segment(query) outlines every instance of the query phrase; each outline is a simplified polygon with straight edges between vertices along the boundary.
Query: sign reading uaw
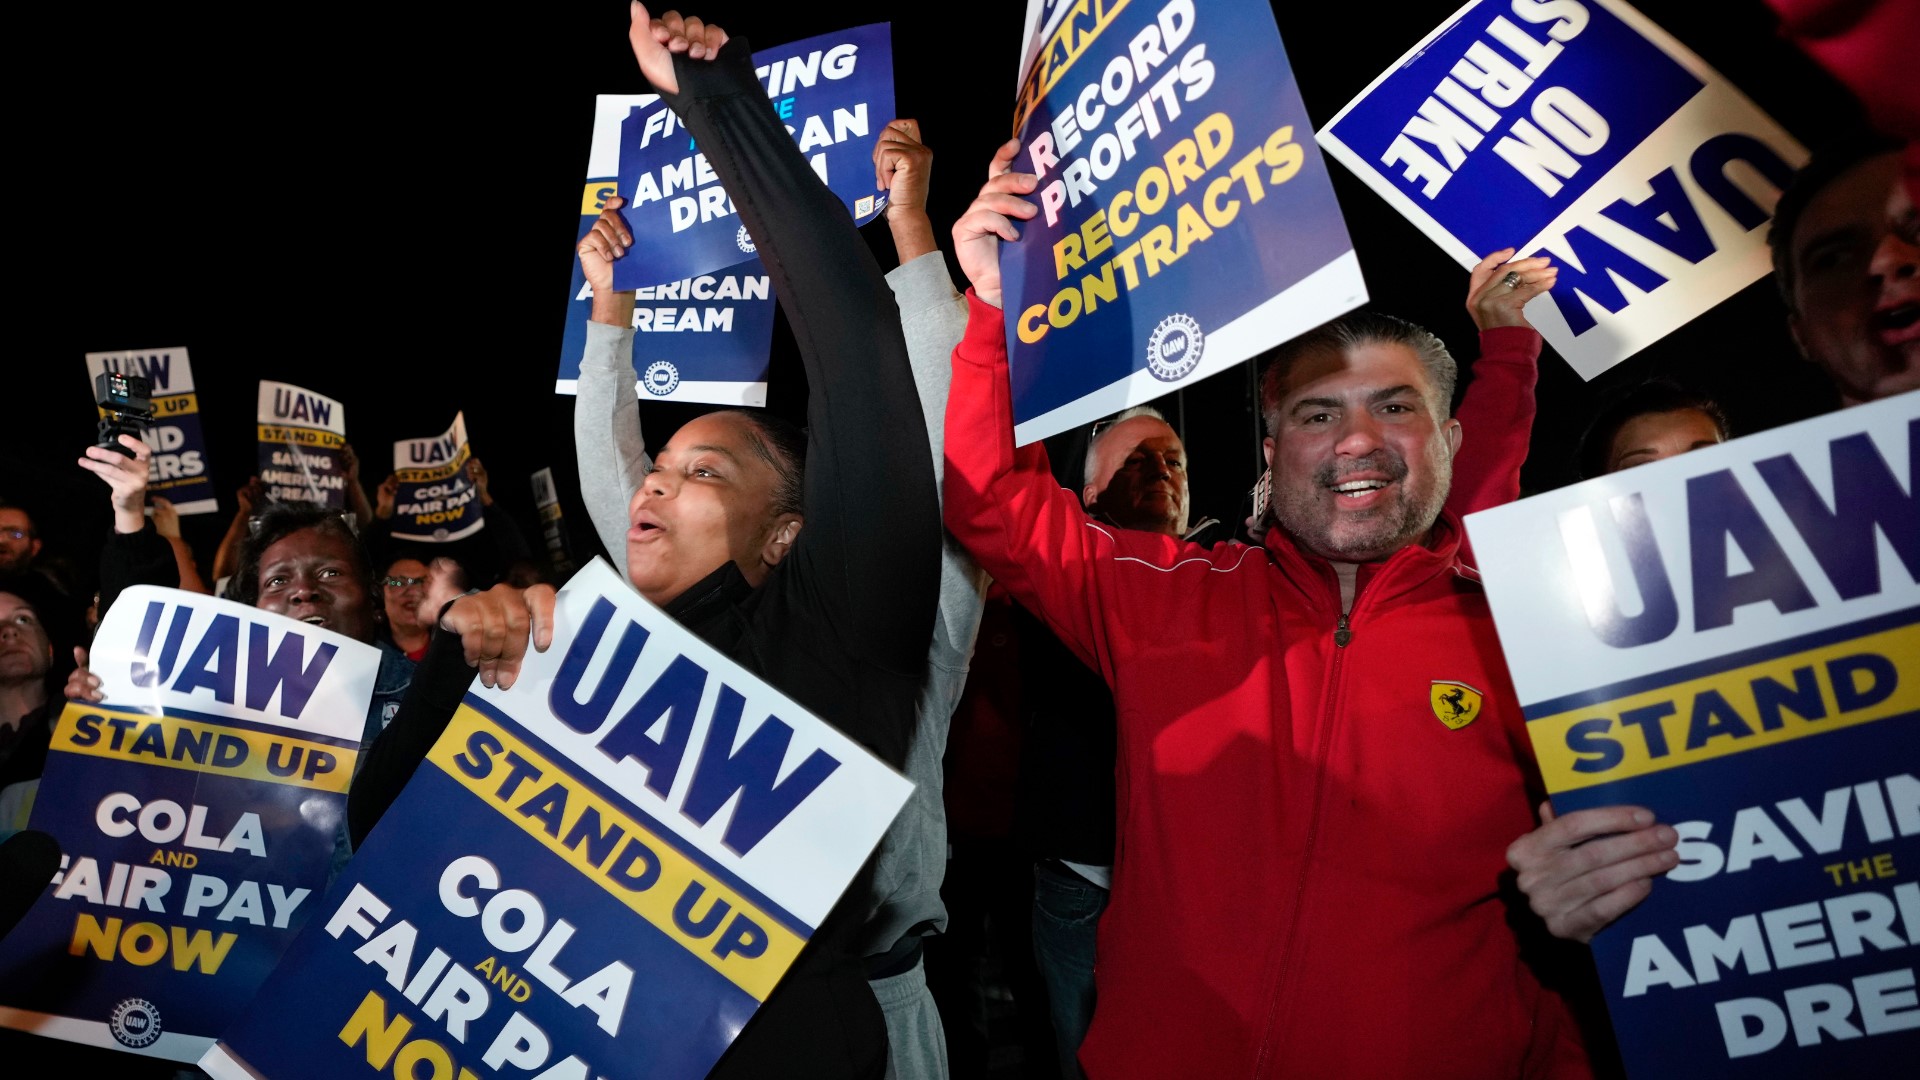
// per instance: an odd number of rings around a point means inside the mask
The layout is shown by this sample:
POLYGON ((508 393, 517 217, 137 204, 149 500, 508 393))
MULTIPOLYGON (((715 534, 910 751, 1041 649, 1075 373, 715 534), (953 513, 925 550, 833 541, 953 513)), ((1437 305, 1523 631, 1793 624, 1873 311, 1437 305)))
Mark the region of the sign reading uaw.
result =
POLYGON ((1679 865, 1654 881, 1651 896, 1593 939, 1594 954, 1625 1060, 1635 1077, 1892 1076, 1894 1063, 1920 1061, 1920 1011, 1914 949, 1920 945, 1920 512, 1920 394, 1908 394, 1629 470, 1469 517, 1467 522, 1532 742, 1556 813, 1613 805, 1644 806, 1679 833, 1679 865))
POLYGON ((787 971, 911 792, 911 784, 828 724, 808 714, 640 598, 601 560, 579 572, 558 595, 554 641, 545 653, 532 653, 511 690, 472 689, 417 772, 327 895, 324 906, 248 1010, 200 1064, 218 1080, 388 1074, 403 1077, 542 1077, 550 1080, 703 1078, 787 971))
POLYGON ((0 1026, 173 1061, 194 1062, 250 999, 311 914, 320 907, 380 659, 376 648, 336 633, 225 600, 147 586, 126 589, 104 618, 89 655, 106 700, 67 702, 54 727, 29 826, 52 835, 64 853, 59 874, 0 945, 0 1026))
POLYGON ((1528 319, 1583 378, 1591 379, 1766 275, 1771 267, 1765 236, 1775 198, 1807 154, 1791 136, 1694 54, 1622 0, 1472 0, 1419 43, 1339 113, 1317 136, 1326 149, 1465 268, 1503 247, 1551 256, 1560 269, 1555 288, 1527 304, 1528 319))
POLYGON ((1038 213, 1000 254, 1017 442, 1023 445, 1153 398, 1229 367, 1366 302, 1364 283, 1269 7, 1255 0, 1048 0, 1032 0, 1028 49, 1013 122, 1021 147, 1013 168, 1038 175, 1038 213))

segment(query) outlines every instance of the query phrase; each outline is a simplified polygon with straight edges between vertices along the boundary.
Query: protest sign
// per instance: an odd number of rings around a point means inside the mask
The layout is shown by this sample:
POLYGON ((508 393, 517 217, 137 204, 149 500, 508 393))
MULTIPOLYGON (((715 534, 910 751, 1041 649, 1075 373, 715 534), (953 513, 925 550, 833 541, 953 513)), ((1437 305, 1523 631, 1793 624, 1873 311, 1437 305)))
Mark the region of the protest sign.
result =
POLYGON ((1021 147, 1013 168, 1037 174, 1039 215, 1021 225, 1021 240, 1001 246, 1000 262, 1017 444, 1027 443, 1075 427, 1216 373, 1366 302, 1364 283, 1269 6, 1253 0, 1196 5, 1192 0, 1042 4, 1034 0, 1028 25, 1033 29, 1013 122, 1021 147))
POLYGON ((259 447, 259 477, 272 501, 310 501, 340 510, 348 505, 346 485, 349 481, 342 461, 345 442, 344 408, 337 401, 290 384, 261 380, 257 406, 257 435, 259 447))
POLYGON ((559 593, 552 646, 529 656, 510 691, 472 686, 447 729, 327 897, 327 905, 244 1015, 200 1064, 218 1080, 371 1074, 501 1077, 695 1078, 704 1076, 786 971, 904 803, 912 785, 835 729, 808 714, 636 595, 604 561, 595 560, 559 593))
POLYGON ((462 412, 456 414, 451 428, 437 437, 399 440, 394 443, 394 467, 398 485, 390 534, 396 539, 429 542, 451 542, 473 534, 485 526, 478 488, 468 477, 466 467, 471 455, 462 412))
POLYGON ((54 729, 29 827, 52 834, 64 853, 60 872, 17 927, 0 942, 0 1026, 182 1062, 196 1061, 259 986, 312 912, 320 905, 379 663, 377 649, 324 629, 227 601, 140 585, 124 591, 102 622, 89 656, 105 701, 67 703, 54 729))
POLYGON ((154 422, 143 437, 151 450, 148 493, 168 499, 180 514, 215 513, 218 504, 205 461, 206 447, 187 349, 183 348, 86 353, 90 391, 99 375, 112 371, 149 380, 154 422))
MULTIPOLYGON (((626 219, 632 228, 635 245, 614 267, 614 286, 623 289, 680 281, 734 266, 757 247, 715 174, 674 113, 655 97, 649 104, 634 105, 620 122, 618 142, 618 192, 627 198, 626 219)), ((879 129, 895 116, 889 23, 877 23, 758 51, 753 56, 757 74, 780 117, 820 178, 847 206, 858 226, 885 211, 886 194, 875 190, 871 150, 879 129)))
POLYGON ((531 481, 551 569, 556 578, 564 579, 572 574, 575 568, 563 520, 562 508, 550 467, 544 467, 531 474, 531 481))
POLYGON ((1317 136, 1324 147, 1465 268, 1500 248, 1551 256, 1560 269, 1556 286, 1526 305, 1528 319, 1583 378, 1592 379, 1770 272, 1766 230, 1779 190, 1808 155, 1796 141, 1701 59, 1620 0, 1477 0, 1464 6, 1344 108, 1317 136))
POLYGON ((1534 748, 1556 813, 1606 805, 1643 805, 1680 834, 1679 866, 1653 882, 1651 896, 1591 942, 1620 1045, 1635 1077, 1873 1076, 1872 1064, 1916 1059, 1920 1038, 1913 948, 1920 938, 1920 583, 1920 394, 1909 394, 1649 464, 1469 517, 1467 523, 1534 748))
MULTIPOLYGON (((743 406, 764 406, 771 338, 776 306, 769 277, 755 256, 669 284, 648 284, 636 289, 632 361, 641 398, 743 406)), ((621 120, 632 110, 659 102, 657 95, 598 95, 578 239, 584 239, 616 190, 621 120)), ((575 394, 592 307, 592 291, 576 258, 573 265, 556 393, 575 394)))

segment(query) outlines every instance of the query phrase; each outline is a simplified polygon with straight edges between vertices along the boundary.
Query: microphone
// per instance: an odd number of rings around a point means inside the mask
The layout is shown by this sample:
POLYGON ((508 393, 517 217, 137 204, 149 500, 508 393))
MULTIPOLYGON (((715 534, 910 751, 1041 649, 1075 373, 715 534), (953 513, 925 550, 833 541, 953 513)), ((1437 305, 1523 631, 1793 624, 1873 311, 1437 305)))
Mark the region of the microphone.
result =
POLYGON ((4 937, 17 925, 44 891, 60 868, 61 852, 55 839, 45 832, 26 830, 15 834, 0 844, 0 937, 4 937))

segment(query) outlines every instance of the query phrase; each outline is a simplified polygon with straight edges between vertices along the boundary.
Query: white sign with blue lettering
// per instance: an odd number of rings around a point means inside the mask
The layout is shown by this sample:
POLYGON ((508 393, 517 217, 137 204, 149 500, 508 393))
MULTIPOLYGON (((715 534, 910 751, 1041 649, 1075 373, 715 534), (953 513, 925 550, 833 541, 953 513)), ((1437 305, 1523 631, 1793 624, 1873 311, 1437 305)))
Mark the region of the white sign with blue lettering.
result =
POLYGON ((185 347, 88 353, 86 357, 90 384, 104 373, 115 372, 148 379, 153 421, 142 437, 151 450, 148 488, 150 495, 167 498, 181 515, 212 513, 218 509, 213 483, 207 469, 206 449, 188 351, 185 347))
POLYGON ((1561 270, 1556 287, 1527 304, 1528 318, 1583 378, 1592 379, 1770 272, 1765 233, 1778 192, 1807 157, 1799 143, 1703 61, 1633 8, 1617 0, 1473 0, 1413 48, 1338 114, 1317 136, 1319 143, 1466 268, 1505 246, 1552 257, 1561 270))
POLYGON ((1889 1062, 1914 1061, 1920 1025, 1912 947, 1920 943, 1920 775, 1920 393, 1910 393, 1597 479, 1472 516, 1467 522, 1542 778, 1557 814, 1608 806, 1643 806, 1676 832, 1678 864, 1654 878, 1649 896, 1591 940, 1620 1049, 1633 1076, 1695 1079, 1881 1075, 1889 1062))
POLYGON ((317 919, 201 1066, 220 1080, 357 1075, 363 1068, 398 1075, 694 1080, 705 1076, 785 976, 912 790, 908 780, 640 598, 604 561, 594 561, 558 594, 551 647, 528 655, 511 690, 473 686, 418 770, 331 890, 317 919))

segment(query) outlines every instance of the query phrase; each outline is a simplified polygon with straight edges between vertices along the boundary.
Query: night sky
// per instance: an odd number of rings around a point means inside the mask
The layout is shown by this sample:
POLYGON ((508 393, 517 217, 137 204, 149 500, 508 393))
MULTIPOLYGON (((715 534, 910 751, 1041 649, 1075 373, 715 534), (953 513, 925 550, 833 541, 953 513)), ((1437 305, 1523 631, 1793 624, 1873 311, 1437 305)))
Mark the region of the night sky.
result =
MULTIPOLYGON (((35 509, 49 546, 84 554, 110 526, 104 485, 71 464, 94 430, 84 352, 183 346, 190 350, 222 513, 187 520, 204 569, 232 511, 231 494, 254 470, 252 419, 256 379, 291 381, 345 402, 352 441, 378 484, 396 438, 438 434, 460 408, 499 499, 538 546, 528 473, 554 467, 579 556, 597 550, 574 484, 570 398, 552 394, 595 93, 645 93, 627 44, 625 3, 564 1, 464 13, 449 4, 403 15, 357 7, 255 7, 242 19, 177 6, 88 5, 16 34, 16 47, 45 73, 18 90, 10 119, 15 347, 5 365, 8 438, 0 441, 0 494, 35 509)), ((730 2, 694 10, 763 45, 892 18, 898 101, 936 151, 932 211, 943 244, 1009 125, 1023 5, 778 5, 730 2)), ((1570 481, 1572 449, 1600 392, 1663 371, 1721 398, 1741 432, 1779 425, 1831 408, 1832 390, 1795 352, 1770 282, 1762 281, 1590 385, 1550 353, 1542 359, 1541 409, 1525 483, 1535 491, 1570 481)), ((1758 1, 1647 0, 1640 8, 1712 64, 1811 148, 1859 121, 1858 107, 1808 60, 1774 37, 1772 17, 1758 1)), ((1316 127, 1454 9, 1446 2, 1421 5, 1278 5, 1277 19, 1316 127)), ((1475 353, 1463 271, 1336 163, 1330 169, 1376 307, 1429 326, 1465 358, 1475 353)), ((1191 452, 1195 513, 1229 518, 1260 468, 1248 374, 1223 374, 1159 403, 1184 431, 1191 452)), ((769 406, 797 416, 805 405, 799 365, 783 324, 776 331, 769 406)), ((660 445, 696 408, 649 404, 642 413, 650 445, 660 445)), ((895 264, 884 224, 866 229, 883 268, 895 264)))

